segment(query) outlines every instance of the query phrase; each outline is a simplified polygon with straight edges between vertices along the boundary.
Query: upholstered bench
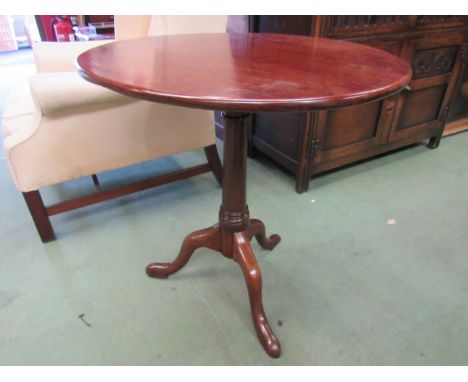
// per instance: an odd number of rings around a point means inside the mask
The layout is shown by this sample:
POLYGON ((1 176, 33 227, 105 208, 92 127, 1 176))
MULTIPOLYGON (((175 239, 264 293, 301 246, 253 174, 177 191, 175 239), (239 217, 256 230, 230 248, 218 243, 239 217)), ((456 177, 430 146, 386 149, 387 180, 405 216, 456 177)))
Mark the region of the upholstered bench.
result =
MULTIPOLYGON (((95 42, 61 43, 38 43, 34 48, 37 73, 14 90, 7 99, 2 123, 4 143, 4 152, 13 182, 24 196, 42 241, 46 242, 56 238, 48 216, 76 208, 212 170, 220 183, 222 170, 215 144, 214 119, 212 112, 153 103, 128 97, 90 83, 79 77, 74 68, 75 58, 83 51, 105 42, 95 42), (46 207, 39 192, 39 188, 90 175, 99 187, 98 180, 95 174, 125 166, 201 148, 205 150, 208 163, 195 166, 128 185, 121 188, 104 191, 97 187, 96 193, 46 207)), ((224 32, 223 21, 214 16, 212 28, 206 17, 199 20, 207 32, 212 31, 224 32)), ((184 16, 168 19, 182 26, 184 16)), ((116 28, 125 24, 125 16, 116 19, 116 28)), ((134 24, 141 29, 141 23, 134 24)), ((129 35, 135 38, 135 31, 129 35)), ((127 24, 125 31, 130 30, 127 24)))

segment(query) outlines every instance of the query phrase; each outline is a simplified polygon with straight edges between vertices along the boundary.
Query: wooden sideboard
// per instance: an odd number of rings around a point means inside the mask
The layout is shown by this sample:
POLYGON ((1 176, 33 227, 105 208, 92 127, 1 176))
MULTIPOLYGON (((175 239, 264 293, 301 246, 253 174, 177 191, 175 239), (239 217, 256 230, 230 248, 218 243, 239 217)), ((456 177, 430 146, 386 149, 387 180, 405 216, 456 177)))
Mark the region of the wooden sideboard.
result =
POLYGON ((401 93, 384 100, 341 109, 306 113, 258 113, 252 116, 249 150, 252 157, 259 151, 268 156, 296 175, 296 191, 300 193, 307 190, 310 178, 316 174, 427 139, 431 149, 438 146, 448 117, 454 96, 460 86, 463 69, 468 66, 468 16, 249 16, 237 21, 237 30, 247 29, 251 32, 264 32, 318 36, 352 41, 382 49, 406 60, 413 68, 413 78, 408 87, 401 93))

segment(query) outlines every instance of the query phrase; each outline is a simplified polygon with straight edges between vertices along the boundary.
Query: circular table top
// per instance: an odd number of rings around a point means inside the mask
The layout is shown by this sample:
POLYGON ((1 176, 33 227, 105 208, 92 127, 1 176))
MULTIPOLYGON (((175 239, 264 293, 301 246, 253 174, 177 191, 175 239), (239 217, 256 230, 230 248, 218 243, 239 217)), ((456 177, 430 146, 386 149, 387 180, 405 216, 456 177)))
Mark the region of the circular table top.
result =
POLYGON ((90 81, 130 96, 163 103, 216 110, 253 112, 260 111, 300 111, 340 107, 375 100, 400 91, 411 79, 411 67, 398 57, 374 48, 343 41, 292 35, 246 33, 242 34, 199 34, 160 36, 114 42, 91 49, 81 54, 76 61, 80 75, 90 81))

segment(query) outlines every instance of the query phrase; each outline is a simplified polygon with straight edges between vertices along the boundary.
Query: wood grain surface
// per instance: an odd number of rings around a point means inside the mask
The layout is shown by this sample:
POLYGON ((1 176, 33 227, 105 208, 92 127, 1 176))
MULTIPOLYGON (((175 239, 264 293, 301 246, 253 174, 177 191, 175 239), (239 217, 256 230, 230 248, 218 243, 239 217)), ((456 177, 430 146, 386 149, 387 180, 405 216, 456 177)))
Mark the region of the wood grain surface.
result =
POLYGON ((207 34, 160 36, 115 42, 89 50, 78 57, 77 66, 79 73, 87 80, 133 97, 169 104, 216 110, 252 112, 259 111, 295 111, 332 108, 370 101, 398 92, 408 83, 411 77, 411 69, 409 65, 397 57, 380 50, 349 42, 292 35, 235 33, 231 34, 207 34))

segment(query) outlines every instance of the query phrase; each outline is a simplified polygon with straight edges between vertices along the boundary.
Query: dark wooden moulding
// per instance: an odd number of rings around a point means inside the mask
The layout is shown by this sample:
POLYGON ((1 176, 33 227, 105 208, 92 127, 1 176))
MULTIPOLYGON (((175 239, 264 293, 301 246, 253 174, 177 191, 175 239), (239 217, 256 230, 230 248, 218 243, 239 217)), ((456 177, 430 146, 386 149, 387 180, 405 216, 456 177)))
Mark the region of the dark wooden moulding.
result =
MULTIPOLYGON (((256 113, 249 119, 249 156, 253 157, 259 152, 266 155, 295 175, 297 193, 308 190, 310 180, 314 175, 428 139, 428 148, 436 148, 439 144, 449 114, 452 120, 468 116, 462 109, 468 101, 468 93, 463 97, 459 96, 452 108, 454 96, 460 86, 460 78, 468 60, 468 16, 250 16, 232 24, 234 30, 247 29, 251 32, 262 32, 324 37, 351 41, 384 50, 401 58, 413 67, 413 75, 410 83, 402 92, 386 99, 344 108, 304 113, 256 113)), ((218 137, 222 137, 222 125, 218 115, 217 124, 218 137)))
POLYGON ((156 102, 222 111, 224 130, 224 166, 222 182, 222 200, 216 225, 196 231, 186 236, 175 260, 168 263, 150 263, 145 270, 150 277, 165 278, 183 268, 197 248, 203 247, 211 249, 236 262, 242 269, 249 296, 253 323, 260 343, 270 357, 280 357, 281 347, 267 320, 262 304, 262 275, 249 241, 255 236, 262 248, 271 250, 280 242, 279 234, 267 237, 263 221, 250 218, 246 195, 247 145, 249 112, 294 112, 343 107, 385 98, 399 92, 410 80, 411 68, 402 60, 385 52, 346 42, 294 36, 263 34, 206 34, 202 35, 165 36, 117 42, 92 49, 79 56, 77 62, 80 75, 90 81, 131 96, 156 102), (304 52, 309 60, 303 61, 304 52), (360 75, 355 76, 357 67, 360 75))

